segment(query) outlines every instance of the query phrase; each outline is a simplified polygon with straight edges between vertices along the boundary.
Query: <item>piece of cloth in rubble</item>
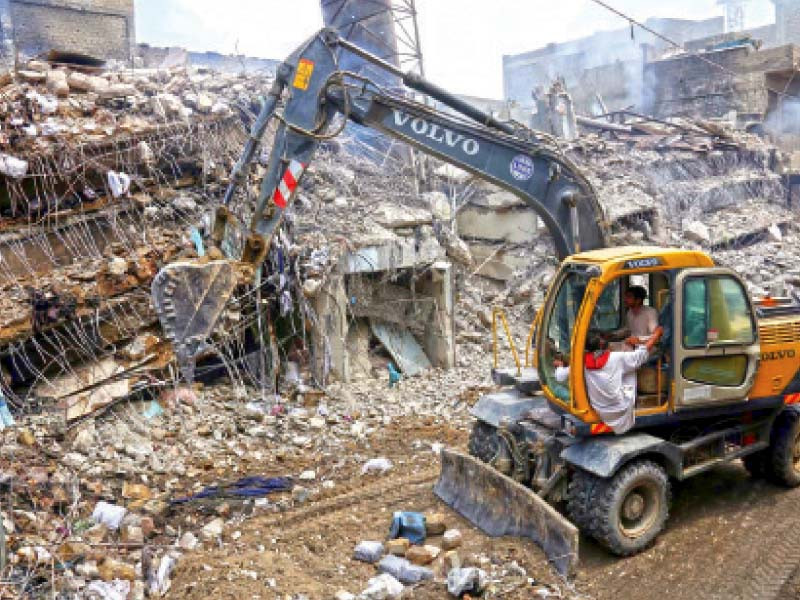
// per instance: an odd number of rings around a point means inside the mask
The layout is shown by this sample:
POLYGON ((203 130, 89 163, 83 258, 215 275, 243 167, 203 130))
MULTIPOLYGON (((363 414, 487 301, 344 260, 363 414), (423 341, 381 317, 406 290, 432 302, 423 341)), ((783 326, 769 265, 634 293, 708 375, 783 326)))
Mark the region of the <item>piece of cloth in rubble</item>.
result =
POLYGON ((642 306, 636 311, 629 309, 626 316, 627 325, 631 335, 639 338, 641 343, 647 341, 653 333, 658 325, 658 312, 655 308, 648 306, 642 306))
POLYGON ((171 500, 170 504, 183 504, 194 500, 215 497, 261 497, 276 492, 287 491, 292 488, 291 479, 285 477, 267 478, 256 476, 243 478, 231 484, 215 486, 208 486, 198 493, 188 496, 171 500))
MULTIPOLYGON (((585 377, 590 404, 604 422, 617 434, 622 434, 631 429, 634 423, 634 410, 636 395, 636 370, 648 360, 648 353, 645 346, 640 346, 636 350, 628 352, 611 352, 605 366, 599 369, 585 369, 585 377)), ((560 382, 567 381, 569 374, 569 367, 558 367, 555 372, 556 379, 560 382)))
POLYGON ((398 511, 393 514, 393 518, 390 526, 389 539, 394 539, 402 537, 407 539, 413 544, 420 544, 424 543, 426 537, 425 518, 423 514, 416 512, 403 511, 403 512, 398 511))

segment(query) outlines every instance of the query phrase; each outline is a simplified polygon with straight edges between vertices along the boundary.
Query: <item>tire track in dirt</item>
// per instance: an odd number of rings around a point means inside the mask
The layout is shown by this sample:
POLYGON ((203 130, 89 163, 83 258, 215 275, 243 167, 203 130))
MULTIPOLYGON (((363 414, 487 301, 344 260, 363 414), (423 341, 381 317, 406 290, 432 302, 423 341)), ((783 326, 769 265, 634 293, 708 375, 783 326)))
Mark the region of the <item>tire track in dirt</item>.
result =
POLYGON ((398 502, 412 498, 420 493, 419 487, 432 483, 438 478, 438 466, 400 478, 383 478, 365 485, 360 483, 354 484, 332 496, 326 497, 306 507, 283 513, 279 516, 253 522, 260 527, 271 528, 279 528, 283 534, 288 534, 298 527, 305 528, 310 521, 315 521, 335 514, 343 510, 356 508, 361 505, 380 499, 387 503, 398 502))

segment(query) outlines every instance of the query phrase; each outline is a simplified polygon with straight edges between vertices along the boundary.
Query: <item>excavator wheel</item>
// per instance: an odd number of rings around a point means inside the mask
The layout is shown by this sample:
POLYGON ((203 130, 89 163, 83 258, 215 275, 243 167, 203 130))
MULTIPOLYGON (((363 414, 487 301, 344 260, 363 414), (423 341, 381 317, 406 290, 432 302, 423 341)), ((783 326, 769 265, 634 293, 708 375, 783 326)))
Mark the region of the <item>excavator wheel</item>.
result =
POLYGON ((770 456, 769 449, 765 449, 743 457, 741 460, 745 468, 752 477, 757 478, 766 477, 769 473, 769 466, 770 456))
POLYGON ((584 495, 580 501, 577 496, 574 502, 582 502, 583 506, 573 508, 574 516, 579 520, 586 520, 581 529, 617 556, 626 556, 635 554, 646 548, 662 530, 667 520, 670 497, 670 482, 664 469, 654 462, 642 459, 634 461, 624 466, 611 478, 605 480, 586 473, 580 484, 585 491, 592 483, 589 478, 594 479, 592 492, 584 495))
POLYGON ((800 413, 793 410, 786 410, 778 416, 773 427, 772 437, 769 452, 769 470, 770 479, 782 485, 789 487, 795 487, 800 486, 800 413))
POLYGON ((576 470, 570 478, 568 488, 566 508, 569 519, 582 531, 587 532, 591 521, 591 509, 594 505, 593 497, 595 493, 599 483, 602 479, 580 470, 576 470))
POLYGON ((488 463, 494 458, 499 448, 498 443, 498 436, 495 427, 482 421, 478 420, 474 424, 469 438, 468 447, 470 455, 474 456, 483 462, 488 463))

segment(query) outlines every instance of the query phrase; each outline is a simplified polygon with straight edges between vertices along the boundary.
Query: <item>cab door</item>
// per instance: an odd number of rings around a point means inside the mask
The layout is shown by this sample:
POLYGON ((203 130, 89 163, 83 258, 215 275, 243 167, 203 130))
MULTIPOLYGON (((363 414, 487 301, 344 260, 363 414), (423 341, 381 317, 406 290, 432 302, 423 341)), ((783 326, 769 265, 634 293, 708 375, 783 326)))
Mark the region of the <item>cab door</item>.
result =
POLYGON ((674 337, 672 341, 675 384, 674 400, 676 409, 745 401, 753 385, 760 355, 760 348, 753 308, 745 287, 741 280, 733 271, 723 268, 685 269, 676 276, 677 299, 674 316, 674 337))

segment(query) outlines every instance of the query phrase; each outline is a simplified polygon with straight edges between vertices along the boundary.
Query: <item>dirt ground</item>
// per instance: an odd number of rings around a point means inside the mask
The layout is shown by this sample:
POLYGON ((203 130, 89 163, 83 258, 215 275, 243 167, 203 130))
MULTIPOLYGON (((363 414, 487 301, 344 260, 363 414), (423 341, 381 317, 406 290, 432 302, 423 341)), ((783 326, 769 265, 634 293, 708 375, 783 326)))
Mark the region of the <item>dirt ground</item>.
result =
MULTIPOLYGON (((436 458, 429 448, 422 450, 411 441, 425 440, 465 449, 467 433, 445 425, 424 426, 409 417, 374 435, 368 443, 394 462, 394 469, 385 475, 361 475, 355 467, 336 480, 336 486, 317 499, 287 511, 256 514, 225 534, 225 547, 195 551, 180 562, 168 598, 282 598, 330 599, 339 589, 358 594, 375 573, 375 568, 351 559, 353 548, 359 541, 385 539, 393 510, 442 511, 451 516, 449 525, 463 531, 465 542, 459 553, 471 564, 506 574, 495 583, 492 597, 513 598, 565 597, 625 600, 657 598, 668 594, 672 599, 721 598, 800 598, 800 551, 796 539, 800 518, 797 508, 800 490, 789 491, 749 477, 739 463, 728 465, 673 487, 673 503, 667 529, 647 552, 625 560, 613 557, 589 540, 581 539, 581 560, 575 581, 565 583, 548 566, 542 552, 530 541, 509 538, 489 539, 441 503, 431 492, 439 470, 436 458)), ((449 597, 440 579, 415 588, 411 597, 441 599, 449 597)))

